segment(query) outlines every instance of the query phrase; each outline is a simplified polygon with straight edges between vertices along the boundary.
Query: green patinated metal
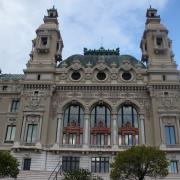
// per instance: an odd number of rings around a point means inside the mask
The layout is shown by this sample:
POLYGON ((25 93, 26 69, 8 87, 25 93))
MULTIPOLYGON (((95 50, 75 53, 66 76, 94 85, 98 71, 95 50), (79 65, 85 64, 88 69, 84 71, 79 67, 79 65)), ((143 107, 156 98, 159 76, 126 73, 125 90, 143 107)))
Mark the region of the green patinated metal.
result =
POLYGON ((93 50, 89 49, 89 50, 86 48, 84 48, 84 55, 114 55, 119 56, 120 55, 119 48, 114 49, 116 50, 112 49, 113 50, 107 49, 107 50, 102 47, 99 47, 101 48, 97 50, 95 49, 93 50))
POLYGON ((97 62, 101 60, 104 61, 107 66, 111 67, 112 64, 116 64, 116 67, 120 67, 123 63, 124 60, 128 60, 131 65, 135 67, 137 66, 145 69, 146 67, 143 63, 132 56, 130 55, 118 55, 120 56, 114 55, 83 55, 77 54, 69 57, 63 61, 59 64, 59 67, 63 67, 65 63, 66 65, 66 67, 71 66, 73 61, 76 60, 78 60, 81 64, 82 66, 87 67, 90 63, 92 68, 94 66, 98 63, 97 62))
POLYGON ((24 74, 0 74, 0 80, 23 80, 24 78, 24 74))

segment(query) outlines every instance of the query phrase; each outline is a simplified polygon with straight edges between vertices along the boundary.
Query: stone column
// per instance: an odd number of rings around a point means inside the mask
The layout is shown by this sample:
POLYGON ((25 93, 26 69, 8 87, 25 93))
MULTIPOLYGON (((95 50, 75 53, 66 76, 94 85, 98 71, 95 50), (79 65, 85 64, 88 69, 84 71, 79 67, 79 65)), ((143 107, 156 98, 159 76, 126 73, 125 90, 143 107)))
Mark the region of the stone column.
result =
POLYGON ((111 143, 113 147, 114 148, 118 148, 118 125, 117 120, 118 122, 117 115, 118 114, 113 114, 112 117, 112 124, 111 133, 112 139, 111 137, 112 143, 111 143))
POLYGON ((39 121, 39 126, 38 131, 37 142, 39 142, 40 144, 41 138, 41 134, 42 126, 41 128, 42 124, 42 120, 43 118, 44 117, 40 116, 39 121))
POLYGON ((162 117, 160 115, 159 121, 160 119, 160 131, 161 141, 161 145, 163 144, 167 144, 165 142, 165 135, 164 130, 165 132, 164 126, 162 121, 162 117))
POLYGON ((22 130, 21 135, 21 142, 24 142, 24 137, 25 131, 26 127, 25 129, 26 125, 26 116, 23 116, 22 130))
POLYGON ((63 124, 62 113, 60 113, 59 115, 58 113, 57 119, 58 123, 57 121, 57 131, 56 134, 57 132, 56 137, 56 144, 61 145, 62 145, 63 131, 63 124))
POLYGON ((90 143, 90 117, 89 113, 85 113, 84 117, 84 121, 83 136, 83 147, 88 148, 90 143))
POLYGON ((178 141, 179 142, 175 142, 179 144, 180 142, 180 132, 179 128, 180 126, 179 119, 178 115, 174 118, 176 118, 176 123, 177 127, 176 127, 178 138, 177 137, 178 141))
POLYGON ((145 142, 145 135, 144 122, 144 115, 141 114, 139 120, 140 118, 140 123, 141 137, 141 142, 144 146, 145 142))
POLYGON ((57 120, 57 125, 56 130, 57 128, 56 133, 56 141, 54 145, 53 144, 53 149, 59 149, 59 146, 63 145, 62 144, 63 129, 63 126, 62 121, 63 123, 62 117, 62 113, 59 113, 56 118, 57 120))

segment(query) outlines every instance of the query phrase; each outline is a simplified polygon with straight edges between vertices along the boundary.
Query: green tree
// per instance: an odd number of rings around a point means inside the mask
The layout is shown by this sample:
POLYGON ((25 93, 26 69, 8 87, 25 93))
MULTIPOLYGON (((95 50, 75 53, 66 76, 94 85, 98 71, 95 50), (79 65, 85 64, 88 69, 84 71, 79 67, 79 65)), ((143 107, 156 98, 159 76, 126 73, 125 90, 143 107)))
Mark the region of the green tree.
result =
POLYGON ((19 165, 16 158, 12 156, 9 152, 3 152, 5 151, 1 152, 0 153, 0 177, 9 177, 16 178, 19 172, 18 165, 19 165))
POLYGON ((64 173, 64 179, 62 180, 101 180, 103 179, 97 176, 95 177, 96 176, 92 176, 91 172, 90 172, 86 169, 79 169, 77 170, 69 171, 64 173))
POLYGON ((144 180, 145 176, 154 177, 164 177, 168 175, 168 166, 169 164, 166 158, 166 153, 154 147, 136 146, 125 151, 119 152, 115 158, 115 160, 111 165, 112 168, 110 176, 111 176, 112 180, 123 180, 127 179, 132 180, 144 180))

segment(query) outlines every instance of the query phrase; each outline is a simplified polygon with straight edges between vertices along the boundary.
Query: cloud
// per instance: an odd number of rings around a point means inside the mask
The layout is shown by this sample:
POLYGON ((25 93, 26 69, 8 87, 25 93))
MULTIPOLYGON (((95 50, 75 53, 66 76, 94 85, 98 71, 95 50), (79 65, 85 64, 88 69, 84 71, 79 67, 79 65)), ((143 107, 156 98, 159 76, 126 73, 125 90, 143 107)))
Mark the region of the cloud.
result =
MULTIPOLYGON (((145 12, 149 4, 147 0, 138 0, 134 1, 130 0, 97 0, 53 0, 30 0, 32 1, 24 0, 0 0, 0 37, 1 41, 0 46, 0 67, 4 73, 22 73, 22 69, 24 69, 29 58, 28 55, 31 50, 31 41, 35 36, 35 31, 42 22, 43 17, 46 13, 46 9, 52 7, 54 3, 59 12, 60 29, 65 46, 63 52, 63 57, 66 58, 66 57, 76 53, 83 53, 83 47, 92 48, 98 48, 101 46, 103 38, 103 46, 106 48, 115 48, 119 46, 122 53, 128 53, 140 58, 140 52, 139 45, 142 33, 143 33, 145 20, 145 12)), ((168 5, 168 0, 150 0, 153 7, 163 10, 168 5)))

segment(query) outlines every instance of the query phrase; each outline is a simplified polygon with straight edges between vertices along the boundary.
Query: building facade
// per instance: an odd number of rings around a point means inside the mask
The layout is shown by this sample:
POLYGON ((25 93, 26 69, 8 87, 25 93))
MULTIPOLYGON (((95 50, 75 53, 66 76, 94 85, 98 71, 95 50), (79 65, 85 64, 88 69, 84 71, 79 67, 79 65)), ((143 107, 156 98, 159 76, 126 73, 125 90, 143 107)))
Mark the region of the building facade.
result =
POLYGON ((52 172, 59 162, 64 171, 80 168, 87 168, 93 173, 99 175, 105 179, 109 179, 110 165, 118 151, 122 151, 134 145, 140 145, 155 146, 167 152, 167 157, 170 162, 168 179, 176 178, 179 179, 180 143, 180 80, 179 75, 172 51, 172 42, 169 38, 167 28, 161 24, 161 20, 157 13, 156 9, 150 8, 147 10, 145 28, 140 45, 142 52, 142 56, 141 61, 129 55, 121 55, 119 49, 107 50, 102 47, 98 50, 84 49, 84 55, 73 55, 62 61, 62 57, 63 41, 59 30, 57 18, 58 14, 56 9, 53 8, 48 10, 48 15, 44 17, 44 22, 36 31, 37 36, 32 42, 32 49, 29 60, 23 74, 0 74, 0 150, 8 150, 19 160, 21 172, 25 170, 44 172, 52 172))

